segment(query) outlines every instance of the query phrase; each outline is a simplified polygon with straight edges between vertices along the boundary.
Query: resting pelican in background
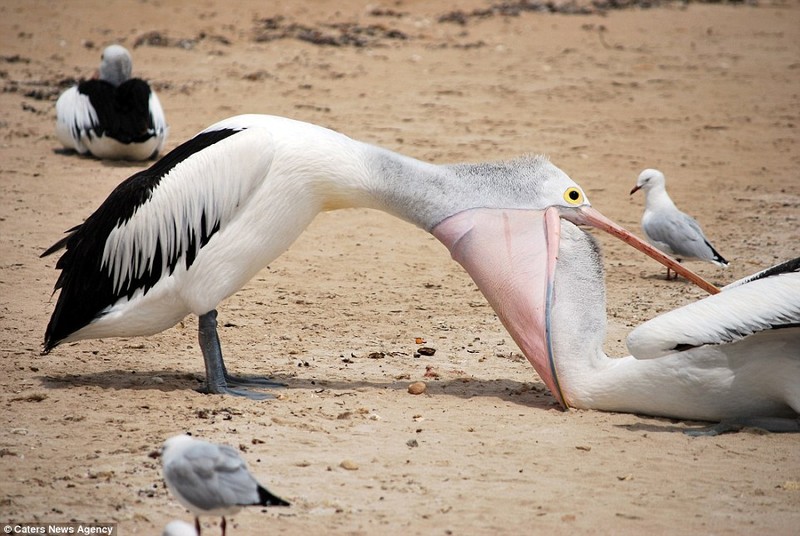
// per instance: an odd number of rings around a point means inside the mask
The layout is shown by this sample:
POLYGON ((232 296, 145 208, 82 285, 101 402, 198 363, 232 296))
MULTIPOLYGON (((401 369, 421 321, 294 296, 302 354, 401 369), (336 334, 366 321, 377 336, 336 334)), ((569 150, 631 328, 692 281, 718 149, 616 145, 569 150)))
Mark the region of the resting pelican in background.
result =
MULTIPOLYGON (((719 254, 706 237, 697 221, 677 208, 666 191, 664 173, 654 169, 646 169, 640 173, 634 188, 630 191, 630 195, 641 189, 645 192, 645 208, 641 221, 641 225, 648 242, 669 255, 675 256, 679 261, 683 259, 694 259, 710 262, 724 268, 730 263, 719 254)), ((667 267, 667 279, 670 279, 670 269, 667 267)))
POLYGON ((108 159, 143 160, 155 157, 162 149, 168 133, 168 128, 160 101, 147 82, 138 78, 131 78, 132 60, 128 50, 119 45, 111 45, 104 49, 97 79, 84 81, 62 93, 56 104, 57 125, 56 130, 59 141, 67 148, 82 154, 90 153, 97 158, 108 159))
MULTIPOLYGON (((727 286, 720 293, 652 319, 635 329, 626 341, 633 356, 611 359, 603 351, 606 323, 604 274, 600 251, 594 239, 565 219, 579 221, 574 208, 548 208, 543 214, 527 210, 525 226, 531 256, 527 265, 534 269, 527 277, 528 288, 541 290, 526 292, 522 284, 506 291, 530 297, 527 309, 533 312, 526 329, 546 341, 547 360, 532 362, 543 378, 549 376, 564 407, 615 411, 685 419, 725 422, 716 431, 724 431, 728 425, 753 425, 776 431, 800 431, 800 258, 790 261, 727 286)), ((505 226, 500 211, 485 215, 481 234, 456 242, 450 251, 467 267, 493 233, 490 228, 505 226)), ((502 282, 488 272, 475 281, 487 296, 497 295, 502 282)), ((438 227, 461 228, 458 214, 438 227)), ((515 252, 517 236, 512 234, 508 249, 515 252)), ((500 266, 512 261, 512 255, 496 259, 500 266)), ((506 325, 514 336, 513 321, 506 325)), ((516 333, 515 340, 523 338, 527 333, 516 333)))
POLYGON ((499 291, 485 294, 550 388, 558 394, 545 370, 542 338, 532 332, 529 302, 507 292, 510 288, 528 288, 527 278, 533 269, 528 244, 518 240, 511 265, 498 265, 510 235, 525 237, 526 213, 553 205, 573 208, 570 216, 616 234, 712 292, 717 289, 591 209, 581 188, 544 157, 526 157, 508 162, 447 165, 430 164, 370 145, 318 126, 274 116, 244 115, 218 122, 167 154, 158 162, 121 183, 90 217, 42 255, 67 248, 55 267, 62 270, 54 288, 61 291, 45 334, 44 353, 61 343, 90 338, 149 335, 171 328, 188 314, 199 315, 199 340, 206 367, 206 391, 262 398, 268 396, 245 388, 260 381, 232 377, 225 368, 216 329, 216 307, 290 246, 320 211, 351 207, 367 207, 383 210, 431 232, 451 248, 486 226, 492 231, 466 266, 473 278, 497 280, 499 291), (503 213, 502 226, 484 216, 503 213))

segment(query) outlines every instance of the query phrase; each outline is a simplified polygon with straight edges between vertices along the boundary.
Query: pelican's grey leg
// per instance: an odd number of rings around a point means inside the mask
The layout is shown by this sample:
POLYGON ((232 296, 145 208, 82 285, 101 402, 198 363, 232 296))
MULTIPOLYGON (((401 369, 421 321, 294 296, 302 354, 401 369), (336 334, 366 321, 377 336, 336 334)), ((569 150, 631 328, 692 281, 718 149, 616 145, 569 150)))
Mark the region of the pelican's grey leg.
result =
POLYGON ((217 331, 217 310, 213 310, 199 317, 198 337, 206 368, 206 386, 200 390, 210 394, 227 394, 246 397, 256 400, 274 398, 272 394, 255 392, 241 388, 233 388, 228 385, 249 385, 272 386, 277 385, 264 378, 259 378, 258 382, 250 380, 238 381, 241 379, 230 376, 227 372, 223 359, 217 331))

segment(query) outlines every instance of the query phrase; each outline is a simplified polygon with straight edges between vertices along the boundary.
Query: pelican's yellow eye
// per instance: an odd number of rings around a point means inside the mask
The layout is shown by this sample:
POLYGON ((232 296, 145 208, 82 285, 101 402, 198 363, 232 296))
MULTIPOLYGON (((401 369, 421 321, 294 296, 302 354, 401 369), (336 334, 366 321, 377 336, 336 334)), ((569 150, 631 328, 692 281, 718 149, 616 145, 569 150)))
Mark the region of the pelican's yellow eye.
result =
POLYGON ((583 195, 582 191, 578 188, 574 187, 569 187, 564 193, 564 198, 568 203, 573 205, 577 205, 583 202, 583 195))

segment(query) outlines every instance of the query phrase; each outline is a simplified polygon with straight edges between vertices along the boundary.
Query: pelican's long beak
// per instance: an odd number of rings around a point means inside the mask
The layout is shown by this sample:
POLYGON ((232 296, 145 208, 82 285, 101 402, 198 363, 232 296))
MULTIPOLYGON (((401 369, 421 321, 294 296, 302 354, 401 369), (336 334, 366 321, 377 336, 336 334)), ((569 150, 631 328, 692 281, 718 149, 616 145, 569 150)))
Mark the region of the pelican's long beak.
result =
POLYGON ((612 221, 590 206, 586 205, 574 208, 558 208, 560 216, 578 225, 589 225, 602 230, 616 237, 654 259, 698 286, 710 294, 720 293, 720 289, 685 267, 672 258, 640 239, 612 221))
POLYGON ((589 206, 576 208, 562 209, 550 208, 545 211, 477 208, 459 213, 443 221, 432 230, 432 234, 447 246, 453 258, 464 267, 488 301, 511 336, 559 403, 564 407, 568 407, 561 390, 550 342, 550 309, 553 298, 553 286, 560 239, 560 217, 578 224, 587 224, 606 231, 659 261, 710 292, 718 291, 715 287, 681 265, 606 218, 589 206))

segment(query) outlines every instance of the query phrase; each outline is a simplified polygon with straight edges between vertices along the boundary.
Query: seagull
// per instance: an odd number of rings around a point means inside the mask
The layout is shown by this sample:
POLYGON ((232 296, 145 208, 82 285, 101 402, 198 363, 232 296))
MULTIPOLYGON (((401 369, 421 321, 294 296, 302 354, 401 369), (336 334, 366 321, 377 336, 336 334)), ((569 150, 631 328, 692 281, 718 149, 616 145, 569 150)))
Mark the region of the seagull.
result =
MULTIPOLYGON (((540 213, 531 210, 527 215, 528 242, 534 254, 528 265, 534 268, 525 280, 509 287, 489 275, 476 281, 485 293, 494 293, 490 285, 503 285, 509 294, 527 296, 531 317, 527 332, 516 335, 515 340, 532 335, 543 340, 547 358, 533 363, 564 408, 591 409, 721 423, 717 433, 739 426, 755 426, 774 431, 800 431, 800 257, 728 285, 718 293, 649 320, 632 331, 626 341, 632 356, 611 359, 604 352, 606 317, 604 273, 601 252, 594 238, 572 223, 580 223, 574 208, 552 207, 540 213)), ((477 244, 461 244, 457 253, 470 259, 477 244)), ((514 259, 509 256, 496 260, 502 266, 514 259)), ((499 226, 502 214, 493 214, 499 226)))
POLYGON ((222 516, 221 526, 222 536, 226 533, 226 516, 235 514, 245 506, 291 506, 288 502, 276 496, 259 484, 247 469, 245 462, 234 448, 226 445, 218 445, 197 439, 185 434, 171 437, 165 441, 162 451, 162 466, 165 483, 170 491, 180 503, 195 515, 195 529, 198 536, 201 532, 199 515, 222 516))
MULTIPOLYGON (((263 115, 241 115, 214 124, 120 184, 92 215, 43 253, 43 257, 65 248, 55 267, 61 271, 54 288, 61 291, 46 330, 43 354, 59 344, 91 338, 145 336, 169 329, 191 313, 199 317, 199 341, 207 373, 203 392, 263 399, 271 395, 250 389, 274 386, 267 378, 237 377, 227 372, 217 331, 217 306, 288 248, 319 212, 350 207, 374 208, 387 212, 430 232, 451 249, 493 220, 485 216, 500 211, 506 216, 505 225, 488 227, 491 231, 466 265, 472 278, 487 271, 500 281, 525 279, 529 271, 529 246, 516 240, 517 254, 510 265, 497 265, 510 235, 526 236, 526 229, 515 224, 528 210, 540 210, 552 205, 577 208, 585 224, 596 226, 628 242, 712 293, 718 289, 592 209, 581 187, 543 156, 527 156, 508 161, 471 164, 435 165, 359 141, 323 127, 286 118, 263 115)), ((488 300, 513 332, 527 333, 530 313, 525 303, 502 291, 488 300)), ((539 339, 521 348, 532 362, 542 357, 539 339)))
POLYGON ((120 45, 110 45, 103 50, 99 72, 99 78, 83 81, 63 92, 56 102, 56 131, 59 141, 67 148, 84 155, 88 153, 101 159, 142 160, 153 158, 161 151, 169 132, 164 113, 158 98, 147 82, 138 78, 131 78, 132 60, 129 51, 120 45))
MULTIPOLYGON (((664 173, 654 169, 646 169, 640 173, 635 186, 630 192, 631 195, 641 189, 645 191, 645 209, 641 221, 641 225, 648 242, 669 255, 675 256, 679 261, 683 259, 694 259, 711 262, 721 267, 726 267, 729 263, 714 248, 704 234, 700 226, 696 220, 678 209, 666 191, 664 173)), ((667 268, 667 279, 670 279, 670 269, 667 268)))
POLYGON ((173 520, 165 526, 162 536, 199 536, 198 532, 194 526, 182 520, 173 520))

